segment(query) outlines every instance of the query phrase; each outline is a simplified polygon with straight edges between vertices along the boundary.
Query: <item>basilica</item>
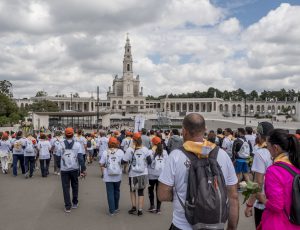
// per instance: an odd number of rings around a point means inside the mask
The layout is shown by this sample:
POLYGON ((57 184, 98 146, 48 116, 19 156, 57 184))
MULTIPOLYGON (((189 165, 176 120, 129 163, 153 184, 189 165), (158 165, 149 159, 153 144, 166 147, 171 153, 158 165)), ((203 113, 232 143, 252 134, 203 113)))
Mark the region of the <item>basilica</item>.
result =
POLYGON ((207 118, 237 117, 246 116, 250 117, 280 114, 284 110, 288 110, 291 118, 296 121, 300 121, 300 103, 297 101, 246 101, 226 101, 218 97, 210 98, 165 98, 157 100, 147 100, 143 93, 143 88, 140 84, 140 75, 134 76, 133 65, 133 59, 131 49, 131 45, 129 37, 127 35, 124 51, 122 76, 115 75, 112 85, 108 90, 106 99, 97 101, 95 97, 53 97, 49 96, 43 97, 33 97, 29 99, 14 99, 19 107, 26 107, 35 101, 44 100, 49 100, 54 102, 58 105, 60 112, 50 113, 52 112, 42 112, 33 114, 33 121, 35 128, 52 126, 65 126, 92 127, 98 124, 104 127, 108 127, 115 123, 126 122, 131 122, 135 116, 141 115, 147 120, 156 120, 161 116, 170 118, 170 120, 177 120, 181 121, 185 115, 192 112, 201 113, 207 118))

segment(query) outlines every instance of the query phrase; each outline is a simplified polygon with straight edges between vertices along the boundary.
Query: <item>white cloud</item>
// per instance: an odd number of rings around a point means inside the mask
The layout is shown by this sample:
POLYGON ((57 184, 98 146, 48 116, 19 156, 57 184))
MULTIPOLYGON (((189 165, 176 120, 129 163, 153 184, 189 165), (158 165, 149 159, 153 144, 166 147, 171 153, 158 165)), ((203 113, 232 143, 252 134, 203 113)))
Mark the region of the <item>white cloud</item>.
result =
POLYGON ((238 34, 241 30, 241 27, 239 22, 237 18, 231 18, 227 20, 220 23, 219 28, 221 33, 230 35, 234 35, 238 34))
POLYGON ((159 95, 167 92, 180 93, 206 89, 212 86, 222 90, 240 88, 248 90, 258 89, 298 88, 300 68, 299 58, 300 54, 300 26, 299 22, 300 7, 284 4, 269 13, 256 23, 244 29, 237 17, 226 18, 228 9, 217 8, 207 0, 157 0, 149 1, 127 0, 106 1, 90 0, 86 1, 72 0, 55 0, 51 1, 33 0, 6 1, 0 1, 0 80, 7 79, 13 82, 15 97, 27 97, 35 95, 36 90, 44 89, 51 95, 78 92, 82 95, 90 95, 90 91, 96 91, 96 85, 100 85, 102 93, 109 87, 115 74, 121 75, 126 33, 130 33, 134 63, 133 69, 135 75, 139 74, 145 94, 159 95))

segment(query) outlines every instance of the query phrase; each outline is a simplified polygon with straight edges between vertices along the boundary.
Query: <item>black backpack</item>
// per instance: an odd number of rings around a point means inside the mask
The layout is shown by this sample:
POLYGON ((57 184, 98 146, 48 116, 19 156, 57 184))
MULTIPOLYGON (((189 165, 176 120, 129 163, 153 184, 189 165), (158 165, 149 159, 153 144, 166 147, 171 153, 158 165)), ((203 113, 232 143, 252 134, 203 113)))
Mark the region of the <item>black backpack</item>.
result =
POLYGON ((294 177, 293 181, 292 192, 292 200, 290 212, 290 215, 288 216, 289 220, 292 224, 300 226, 300 174, 297 173, 288 166, 284 164, 280 163, 277 163, 274 165, 279 166, 285 169, 294 177))
POLYGON ((177 193, 178 199, 185 211, 185 216, 189 224, 191 224, 193 229, 224 229, 226 221, 228 220, 229 212, 229 205, 227 195, 227 189, 222 171, 217 161, 217 158, 219 147, 215 147, 210 153, 208 158, 200 159, 192 153, 186 151, 183 147, 179 149, 190 159, 190 166, 188 174, 188 178, 187 191, 185 203, 181 200, 177 193))
POLYGON ((88 140, 87 142, 87 146, 89 149, 92 145, 92 144, 91 140, 88 140))

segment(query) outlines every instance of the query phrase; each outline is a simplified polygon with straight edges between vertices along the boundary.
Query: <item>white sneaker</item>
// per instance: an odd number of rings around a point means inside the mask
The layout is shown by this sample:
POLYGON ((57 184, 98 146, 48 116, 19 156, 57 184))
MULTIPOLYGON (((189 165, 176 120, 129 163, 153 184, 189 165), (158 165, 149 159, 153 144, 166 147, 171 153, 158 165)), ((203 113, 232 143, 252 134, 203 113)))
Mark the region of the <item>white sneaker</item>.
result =
POLYGON ((63 210, 67 213, 71 213, 71 210, 69 209, 65 209, 63 210))
POLYGON ((60 173, 58 171, 57 175, 60 176, 60 173))

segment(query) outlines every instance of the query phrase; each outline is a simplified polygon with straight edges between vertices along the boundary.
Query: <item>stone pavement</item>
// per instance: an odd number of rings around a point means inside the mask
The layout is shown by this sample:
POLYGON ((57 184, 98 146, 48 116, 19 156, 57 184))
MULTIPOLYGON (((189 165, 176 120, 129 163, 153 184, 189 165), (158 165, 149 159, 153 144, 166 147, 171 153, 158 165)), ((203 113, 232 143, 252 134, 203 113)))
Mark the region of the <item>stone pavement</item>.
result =
MULTIPOLYGON (((50 174, 48 178, 42 178, 39 171, 36 172, 34 178, 26 180, 20 173, 17 177, 0 174, 0 230, 95 230, 99 229, 110 230, 159 230, 168 229, 172 218, 172 207, 171 203, 163 203, 161 215, 144 212, 144 215, 140 217, 127 214, 130 204, 129 189, 127 184, 128 178, 124 175, 121 187, 120 207, 121 211, 119 215, 113 217, 107 216, 107 204, 105 186, 99 176, 100 169, 95 161, 92 166, 88 166, 88 175, 85 180, 80 180, 79 197, 79 208, 73 211, 69 214, 64 213, 64 205, 60 177, 52 174, 53 170, 52 164, 50 170, 50 174)), ((253 218, 245 218, 243 212, 245 205, 240 207, 240 220, 238 229, 245 230, 254 230, 253 218)), ((149 206, 147 190, 145 192, 145 210, 149 206)))

